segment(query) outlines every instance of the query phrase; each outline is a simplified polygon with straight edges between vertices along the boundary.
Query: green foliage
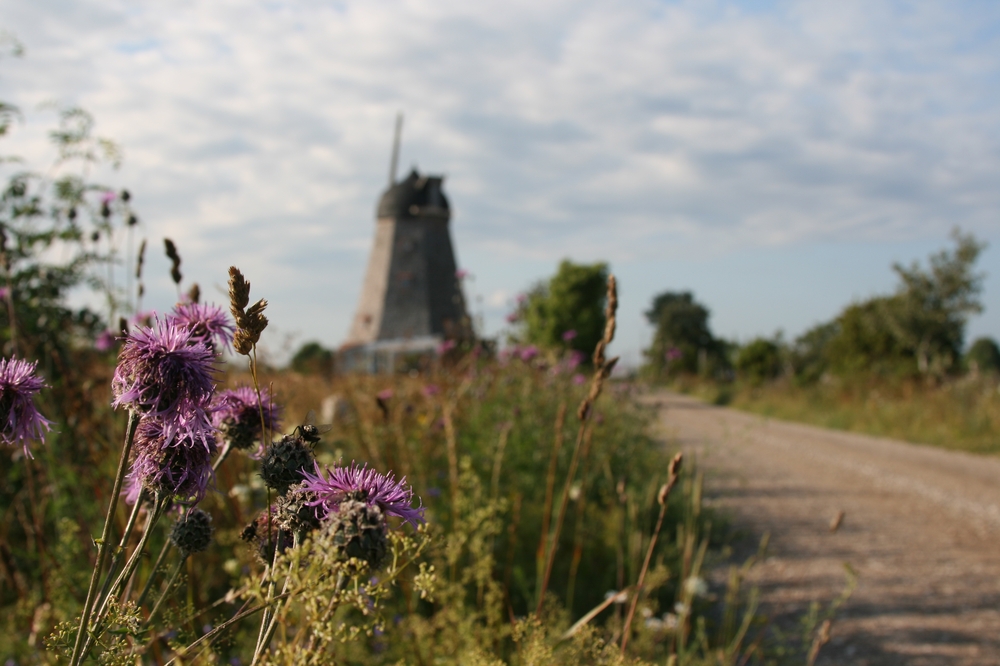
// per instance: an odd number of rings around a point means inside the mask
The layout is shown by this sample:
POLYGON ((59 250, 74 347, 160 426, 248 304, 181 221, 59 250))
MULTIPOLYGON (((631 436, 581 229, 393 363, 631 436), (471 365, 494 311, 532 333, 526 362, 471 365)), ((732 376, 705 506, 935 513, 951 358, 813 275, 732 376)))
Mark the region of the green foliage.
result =
POLYGON ((319 342, 312 341, 304 344, 292 357, 290 366, 294 371, 306 374, 317 374, 327 377, 333 376, 334 368, 334 355, 332 351, 323 347, 319 342))
POLYGON ((645 352, 648 370, 656 377, 663 377, 668 373, 678 373, 714 375, 728 367, 724 343, 713 336, 708 323, 710 312, 706 307, 695 300, 691 292, 668 292, 659 293, 654 299, 649 310, 644 313, 648 322, 656 327, 651 346, 645 352))
POLYGON ((756 338, 739 349, 734 364, 738 377, 746 380, 755 385, 759 385, 766 381, 778 377, 782 371, 782 350, 778 343, 772 340, 764 338, 756 338))
POLYGON ((556 274, 546 284, 539 284, 528 293, 518 312, 521 341, 545 348, 560 348, 580 351, 588 358, 603 335, 608 271, 607 263, 577 264, 565 259, 560 264, 556 274))
POLYGON ((908 267, 897 264, 892 267, 901 280, 895 294, 875 297, 849 305, 832 321, 813 328, 798 339, 793 348, 793 363, 799 383, 809 384, 818 380, 827 372, 841 377, 870 376, 896 378, 918 375, 940 378, 958 369, 967 317, 982 310, 979 298, 983 277, 974 271, 974 264, 985 245, 971 236, 956 230, 952 235, 955 245, 953 250, 943 250, 931 256, 926 268, 915 262, 908 267))
POLYGON ((982 337, 974 341, 965 356, 966 365, 970 370, 974 369, 979 372, 1000 372, 1000 347, 994 339, 987 337, 982 337))

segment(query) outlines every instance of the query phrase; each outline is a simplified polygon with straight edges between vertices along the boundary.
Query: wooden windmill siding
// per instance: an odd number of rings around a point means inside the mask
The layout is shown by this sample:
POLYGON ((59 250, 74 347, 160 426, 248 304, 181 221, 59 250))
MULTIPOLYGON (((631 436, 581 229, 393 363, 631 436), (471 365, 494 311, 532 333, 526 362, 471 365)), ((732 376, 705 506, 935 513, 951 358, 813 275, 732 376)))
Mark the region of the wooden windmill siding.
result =
MULTIPOLYGON (((341 352, 345 369, 376 371, 392 368, 392 359, 376 359, 373 355, 432 351, 445 339, 464 340, 471 337, 471 328, 462 292, 449 230, 450 207, 442 188, 443 176, 421 176, 414 168, 406 178, 392 182, 381 198, 377 208, 375 241, 371 252, 360 299, 347 341, 341 352)), ((398 138, 393 162, 398 150, 398 138)))

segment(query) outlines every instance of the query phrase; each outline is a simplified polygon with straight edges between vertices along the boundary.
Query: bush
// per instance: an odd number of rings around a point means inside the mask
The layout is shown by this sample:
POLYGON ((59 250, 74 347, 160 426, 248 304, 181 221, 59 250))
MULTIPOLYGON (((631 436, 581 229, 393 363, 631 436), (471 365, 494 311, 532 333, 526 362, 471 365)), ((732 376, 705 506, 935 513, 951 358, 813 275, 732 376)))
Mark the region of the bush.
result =
POLYGON ((517 314, 520 341, 546 348, 558 348, 579 351, 588 359, 604 332, 604 314, 608 268, 607 263, 575 264, 567 259, 560 263, 557 273, 547 283, 538 285, 528 293, 517 314))
POLYGON ((965 356, 965 362, 967 367, 974 372, 1000 372, 1000 348, 994 339, 987 337, 982 337, 974 341, 965 356))
POLYGON ((739 349, 735 361, 735 367, 738 377, 748 381, 752 384, 757 385, 780 376, 782 369, 782 358, 781 349, 776 342, 763 338, 757 338, 739 349))
POLYGON ((708 324, 710 313, 706 307, 696 301, 691 292, 668 292, 657 295, 645 315, 648 322, 656 327, 651 346, 644 352, 647 359, 646 371, 654 377, 662 377, 670 373, 697 374, 716 376, 728 369, 728 363, 725 343, 715 338, 708 324))
POLYGON ((335 355, 331 350, 324 348, 319 342, 313 341, 304 344, 296 353, 291 360, 290 366, 292 370, 305 374, 318 374, 325 377, 329 377, 333 375, 335 368, 335 355))

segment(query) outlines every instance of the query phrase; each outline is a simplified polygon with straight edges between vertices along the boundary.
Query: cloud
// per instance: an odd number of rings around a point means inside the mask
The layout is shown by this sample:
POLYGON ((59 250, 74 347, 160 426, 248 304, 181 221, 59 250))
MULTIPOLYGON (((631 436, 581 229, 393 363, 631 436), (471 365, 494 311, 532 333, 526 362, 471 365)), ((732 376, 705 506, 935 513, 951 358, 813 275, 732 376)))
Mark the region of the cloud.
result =
MULTIPOLYGON (((126 150, 126 165, 117 179, 131 187, 150 235, 177 239, 195 278, 219 281, 229 263, 241 262, 250 277, 318 307, 307 317, 304 307, 288 307, 292 327, 327 331, 331 343, 346 331, 370 241, 374 201, 386 181, 391 127, 397 109, 406 113, 401 165, 447 173, 462 264, 474 269, 492 257, 553 263, 566 256, 622 263, 826 241, 903 239, 936 236, 955 222, 989 237, 997 232, 1000 131, 997 43, 999 9, 991 3, 787 2, 741 4, 722 2, 435 2, 228 2, 137 5, 119 0, 63 0, 58 3, 18 3, 8 9, 7 26, 29 47, 25 60, 0 62, 0 96, 26 107, 53 96, 85 106, 126 150)), ((513 291, 530 279, 481 274, 481 289, 513 291)), ((30 156, 42 151, 38 132, 10 144, 30 156)))

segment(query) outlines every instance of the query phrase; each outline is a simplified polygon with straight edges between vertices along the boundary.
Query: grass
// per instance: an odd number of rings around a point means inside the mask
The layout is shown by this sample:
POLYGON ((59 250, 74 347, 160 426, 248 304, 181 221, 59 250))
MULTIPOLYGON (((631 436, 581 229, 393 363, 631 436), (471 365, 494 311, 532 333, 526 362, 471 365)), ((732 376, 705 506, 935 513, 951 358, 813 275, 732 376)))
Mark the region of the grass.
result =
POLYGON ((767 416, 829 428, 855 432, 982 454, 1000 455, 1000 381, 996 375, 967 375, 934 386, 918 381, 831 381, 803 387, 783 380, 755 387, 745 384, 722 385, 687 382, 677 383, 678 389, 695 394, 708 401, 767 416))

